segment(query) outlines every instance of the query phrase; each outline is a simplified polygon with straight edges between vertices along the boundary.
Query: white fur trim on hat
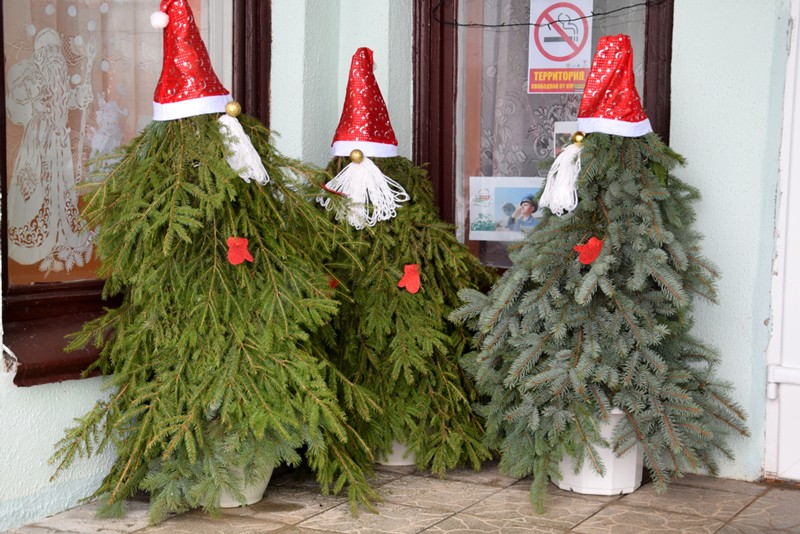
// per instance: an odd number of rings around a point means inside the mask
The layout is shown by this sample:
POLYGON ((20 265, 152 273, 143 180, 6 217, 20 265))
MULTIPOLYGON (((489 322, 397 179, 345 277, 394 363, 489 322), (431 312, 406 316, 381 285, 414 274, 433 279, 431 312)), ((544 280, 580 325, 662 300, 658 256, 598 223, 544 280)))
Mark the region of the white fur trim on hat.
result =
POLYGON ((352 151, 356 149, 361 150, 364 155, 368 157, 394 157, 398 155, 398 148, 396 145, 366 141, 334 141, 331 148, 331 152, 332 156, 349 156, 352 151))
POLYGON ((603 133, 625 137, 637 137, 645 135, 653 131, 649 119, 645 119, 638 122, 627 122, 615 119, 605 118, 592 118, 594 117, 583 118, 579 117, 577 121, 577 129, 585 134, 596 132, 603 133))
POLYGON ((161 104, 153 101, 153 120, 158 121, 174 120, 198 115, 214 113, 224 113, 226 104, 232 100, 230 94, 218 95, 202 97, 188 100, 161 104))

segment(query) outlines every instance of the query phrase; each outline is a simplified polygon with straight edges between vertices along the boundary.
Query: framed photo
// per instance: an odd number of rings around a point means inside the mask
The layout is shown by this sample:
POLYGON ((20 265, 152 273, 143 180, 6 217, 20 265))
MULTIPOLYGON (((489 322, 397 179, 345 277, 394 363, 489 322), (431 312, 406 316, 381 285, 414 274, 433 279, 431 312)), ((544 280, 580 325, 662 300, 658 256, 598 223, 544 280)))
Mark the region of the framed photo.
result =
POLYGON ((540 213, 536 199, 544 184, 544 179, 539 177, 501 177, 473 176, 469 179, 469 239, 475 241, 518 241, 524 239, 524 233, 535 227, 540 217, 540 213))
POLYGON ((577 130, 577 121, 554 122, 554 157, 557 157, 565 147, 572 143, 572 136, 577 130))

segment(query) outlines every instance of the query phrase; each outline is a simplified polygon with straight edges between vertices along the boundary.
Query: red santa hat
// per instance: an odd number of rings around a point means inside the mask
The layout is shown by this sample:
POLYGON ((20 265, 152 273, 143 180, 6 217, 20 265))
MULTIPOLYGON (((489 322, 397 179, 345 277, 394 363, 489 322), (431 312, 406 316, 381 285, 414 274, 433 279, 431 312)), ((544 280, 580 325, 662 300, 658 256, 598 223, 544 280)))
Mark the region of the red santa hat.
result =
POLYGON ((229 91, 221 84, 214 71, 207 51, 197 26, 191 9, 187 0, 161 0, 160 11, 151 15, 152 26, 164 28, 163 37, 163 57, 162 72, 155 91, 153 104, 154 110, 153 121, 171 120, 211 113, 224 113, 226 104, 232 100, 229 91))
POLYGON ((153 104, 153 121, 175 120, 205 114, 221 113, 220 126, 227 149, 226 160, 245 182, 253 180, 262 185, 270 180, 260 158, 236 117, 242 112, 239 103, 233 102, 229 92, 218 79, 214 71, 207 51, 195 21, 193 13, 187 0, 162 0, 158 11, 151 15, 151 26, 163 29, 163 57, 162 72, 155 90, 153 104))
MULTIPOLYGON (((337 220, 345 217, 354 228, 360 229, 394 217, 400 204, 409 200, 409 196, 400 184, 381 173, 370 157, 397 157, 398 143, 390 122, 387 108, 374 75, 373 51, 362 46, 353 54, 342 115, 331 146, 332 156, 350 156, 351 162, 336 177, 324 186, 327 191, 347 196, 350 200, 349 205, 336 213, 337 220)), ((330 208, 330 198, 322 197, 317 199, 323 207, 330 208)))
POLYGON ((627 137, 638 137, 653 131, 650 122, 644 111, 636 88, 633 67, 633 52, 629 36, 622 34, 614 36, 605 36, 600 39, 587 82, 585 86, 578 115, 578 130, 585 134, 598 132, 627 137))
POLYGON ((332 144, 331 151, 333 156, 349 156, 353 150, 358 149, 367 157, 392 157, 397 156, 398 143, 391 125, 387 108, 374 74, 373 50, 363 47, 357 50, 352 58, 343 111, 332 144))
POLYGON ((550 169, 540 201, 540 207, 549 209, 558 216, 572 211, 578 204, 577 179, 580 172, 580 162, 581 142, 586 134, 597 132, 626 137, 639 137, 652 132, 651 124, 644 111, 636 88, 633 70, 633 52, 629 36, 621 34, 614 36, 605 36, 600 38, 578 112, 578 131, 573 137, 574 143, 566 147, 558 156, 550 169))

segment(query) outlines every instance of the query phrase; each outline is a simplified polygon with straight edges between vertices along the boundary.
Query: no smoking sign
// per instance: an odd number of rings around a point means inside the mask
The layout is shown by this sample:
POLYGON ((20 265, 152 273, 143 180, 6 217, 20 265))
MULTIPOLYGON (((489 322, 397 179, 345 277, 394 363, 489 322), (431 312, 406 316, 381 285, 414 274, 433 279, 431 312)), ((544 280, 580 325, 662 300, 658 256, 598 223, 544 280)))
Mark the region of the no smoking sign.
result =
POLYGON ((577 56, 586 45, 589 33, 589 25, 584 13, 574 4, 567 2, 559 2, 545 9, 538 18, 534 27, 534 43, 544 57, 553 61, 567 61, 577 56))
POLYGON ((568 93, 582 91, 589 68, 591 57, 591 23, 587 16, 592 14, 593 0, 567 0, 563 1, 543 0, 531 0, 531 22, 532 26, 529 44, 529 67, 530 75, 528 93, 568 93))

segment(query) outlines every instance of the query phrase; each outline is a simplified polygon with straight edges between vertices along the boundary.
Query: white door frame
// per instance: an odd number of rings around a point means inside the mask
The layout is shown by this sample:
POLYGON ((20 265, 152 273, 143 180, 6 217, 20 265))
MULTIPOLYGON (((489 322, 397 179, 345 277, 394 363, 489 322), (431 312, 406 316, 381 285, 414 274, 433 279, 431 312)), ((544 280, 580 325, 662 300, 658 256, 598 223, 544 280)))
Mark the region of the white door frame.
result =
POLYGON ((780 161, 780 184, 778 210, 775 232, 776 240, 776 254, 773 266, 772 295, 772 333, 767 353, 768 375, 764 472, 767 478, 778 476, 780 448, 779 444, 780 430, 779 426, 780 406, 777 396, 785 351, 800 350, 799 346, 788 346, 785 333, 798 326, 784 324, 784 318, 788 315, 797 316, 797 308, 800 304, 799 300, 786 299, 787 276, 800 277, 795 264, 793 273, 787 273, 787 248, 790 234, 795 237, 800 231, 800 216, 789 217, 789 205, 794 195, 792 205, 795 210, 800 206, 800 134, 800 69, 798 65, 800 49, 800 0, 791 0, 790 15, 792 21, 789 54, 787 61, 784 101, 783 131, 780 161), (790 187, 794 180, 794 190, 790 187), (786 310, 792 310, 790 315, 786 310))

